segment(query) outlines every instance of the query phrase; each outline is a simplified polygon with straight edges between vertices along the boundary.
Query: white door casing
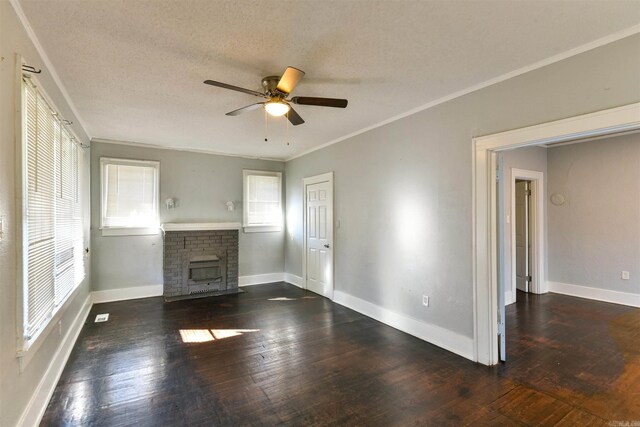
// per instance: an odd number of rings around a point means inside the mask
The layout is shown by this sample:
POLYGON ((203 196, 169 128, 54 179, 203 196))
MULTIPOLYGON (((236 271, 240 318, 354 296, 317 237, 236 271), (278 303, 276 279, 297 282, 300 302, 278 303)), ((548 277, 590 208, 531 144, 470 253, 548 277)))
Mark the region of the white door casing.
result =
POLYGON ((516 180, 525 180, 529 181, 530 196, 527 200, 529 204, 527 211, 529 216, 528 222, 529 228, 525 230, 528 234, 528 264, 529 270, 524 274, 532 277, 523 291, 540 294, 548 291, 545 275, 545 241, 546 237, 544 229, 545 193, 544 172, 511 168, 511 209, 513 218, 511 236, 511 251, 512 291, 516 296, 517 272, 517 256, 516 245, 517 225, 515 220, 517 207, 516 202, 516 180))
MULTIPOLYGON (((496 178, 495 153, 504 149, 573 141, 640 130, 640 102, 623 106, 496 134, 473 138, 473 222, 473 281, 474 301, 473 320, 474 332, 474 360, 485 365, 493 365, 499 362, 498 342, 499 340, 497 316, 498 308, 497 289, 498 291, 496 228, 496 190, 494 185, 496 178)), ((542 270, 544 265, 544 248, 542 244, 538 250, 543 262, 539 263, 542 270)), ((542 285, 546 286, 544 271, 541 272, 539 279, 542 285)))
MULTIPOLYGON (((498 282, 498 332, 500 336, 499 346, 500 358, 501 361, 506 361, 506 311, 505 307, 506 303, 506 278, 504 274, 500 274, 498 282)), ((497 236, 500 241, 504 241, 505 229, 505 225, 503 221, 505 213, 504 198, 503 184, 504 176, 504 164, 502 156, 496 156, 497 171, 496 190, 498 207, 497 208, 497 236)), ((505 258, 506 253, 502 247, 498 254, 498 265, 499 271, 504 272, 505 258)))
POLYGON ((515 185, 515 235, 516 249, 515 253, 516 275, 516 289, 527 292, 529 291, 528 287, 529 263, 530 259, 529 254, 529 206, 528 199, 529 183, 526 181, 518 181, 515 185))
POLYGON ((304 179, 305 213, 304 224, 305 236, 304 240, 303 273, 306 289, 332 299, 333 295, 333 174, 331 173, 304 179))

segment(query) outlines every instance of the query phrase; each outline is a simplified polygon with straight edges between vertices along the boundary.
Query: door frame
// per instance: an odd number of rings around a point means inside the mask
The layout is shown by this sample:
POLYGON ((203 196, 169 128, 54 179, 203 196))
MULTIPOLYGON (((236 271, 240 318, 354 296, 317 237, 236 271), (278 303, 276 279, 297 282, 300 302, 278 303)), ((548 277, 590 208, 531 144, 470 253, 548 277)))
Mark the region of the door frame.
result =
POLYGON ((516 226, 515 205, 516 179, 524 179, 531 182, 531 205, 529 211, 530 213, 531 239, 531 268, 533 281, 529 284, 531 285, 530 292, 537 294, 548 293, 547 281, 542 279, 546 277, 545 260, 545 246, 546 248, 544 223, 545 211, 544 173, 542 172, 515 168, 511 168, 511 254, 511 287, 514 303, 516 300, 516 239, 515 232, 516 226))
POLYGON ((331 261, 332 265, 331 274, 331 282, 330 299, 333 300, 335 291, 335 255, 334 257, 335 249, 334 233, 335 223, 335 209, 334 204, 335 200, 334 175, 333 171, 322 174, 303 178, 303 249, 302 260, 303 262, 302 269, 304 289, 308 289, 307 266, 307 186, 324 182, 329 182, 332 190, 331 193, 332 197, 331 202, 332 208, 331 213, 333 221, 332 222, 333 226, 329 231, 330 235, 331 253, 331 261))
POLYGON ((498 282, 497 249, 497 199, 496 180, 497 152, 511 148, 568 142, 613 135, 640 130, 640 102, 542 124, 476 138, 472 139, 473 172, 472 177, 472 240, 473 284, 474 360, 485 365, 496 365, 499 360, 498 341, 498 303, 497 298, 498 282))

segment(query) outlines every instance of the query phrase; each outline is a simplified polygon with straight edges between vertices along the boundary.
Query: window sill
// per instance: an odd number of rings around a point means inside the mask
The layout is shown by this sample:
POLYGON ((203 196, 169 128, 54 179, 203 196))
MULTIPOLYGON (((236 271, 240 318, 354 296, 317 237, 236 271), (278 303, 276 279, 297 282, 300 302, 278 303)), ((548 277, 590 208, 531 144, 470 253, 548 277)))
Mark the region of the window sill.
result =
POLYGON ((282 226, 244 226, 244 233, 265 232, 279 232, 283 230, 282 226))
POLYGON ((103 237, 110 236, 127 236, 150 235, 157 235, 161 229, 158 227, 104 227, 100 229, 103 237))

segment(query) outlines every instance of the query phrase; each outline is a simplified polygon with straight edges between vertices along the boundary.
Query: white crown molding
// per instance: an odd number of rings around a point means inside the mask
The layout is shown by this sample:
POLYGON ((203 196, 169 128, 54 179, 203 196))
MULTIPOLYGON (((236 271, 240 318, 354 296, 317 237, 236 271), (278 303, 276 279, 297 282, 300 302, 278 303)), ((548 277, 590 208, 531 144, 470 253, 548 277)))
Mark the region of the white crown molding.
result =
POLYGON ((61 80, 56 70, 41 44, 20 4, 19 0, 9 0, 20 21, 44 64, 46 69, 51 76, 58 88, 82 129, 89 139, 92 139, 86 124, 79 113, 68 92, 61 80))
POLYGON ((623 30, 609 35, 534 63, 461 90, 445 96, 374 124, 315 147, 311 148, 293 156, 286 158, 286 161, 290 161, 345 140, 393 122, 452 100, 496 84, 577 55, 611 43, 636 34, 640 33, 640 25, 636 25, 623 30))
POLYGON ((158 149, 205 154, 229 157, 242 158, 256 160, 263 160, 281 162, 285 162, 284 158, 276 158, 242 155, 228 153, 202 149, 190 148, 184 148, 169 146, 165 146, 154 144, 144 143, 129 141, 124 141, 101 138, 92 138, 91 142, 107 144, 122 145, 140 148, 158 149))

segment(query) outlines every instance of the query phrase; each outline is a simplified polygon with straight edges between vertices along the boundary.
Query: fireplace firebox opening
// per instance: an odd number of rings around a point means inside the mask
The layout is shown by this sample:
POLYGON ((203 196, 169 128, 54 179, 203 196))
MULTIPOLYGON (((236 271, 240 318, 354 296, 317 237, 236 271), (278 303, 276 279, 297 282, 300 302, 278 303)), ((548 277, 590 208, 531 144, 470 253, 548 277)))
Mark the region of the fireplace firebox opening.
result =
POLYGON ((227 290, 227 275, 226 256, 213 255, 206 255, 192 256, 186 261, 184 270, 185 274, 184 281, 188 288, 188 294, 196 294, 210 292, 217 292, 227 290))

